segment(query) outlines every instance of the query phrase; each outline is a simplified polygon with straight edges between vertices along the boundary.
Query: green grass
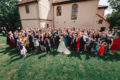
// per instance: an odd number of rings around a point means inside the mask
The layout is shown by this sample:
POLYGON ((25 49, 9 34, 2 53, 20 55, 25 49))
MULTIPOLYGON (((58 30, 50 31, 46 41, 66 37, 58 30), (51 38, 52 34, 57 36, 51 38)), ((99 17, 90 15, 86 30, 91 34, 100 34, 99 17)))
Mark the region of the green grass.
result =
POLYGON ((80 54, 72 53, 72 54, 68 56, 61 53, 57 53, 56 51, 52 51, 50 54, 44 53, 36 54, 32 54, 36 52, 33 51, 29 53, 27 53, 27 57, 25 58, 21 58, 20 53, 15 49, 10 49, 8 45, 6 45, 6 37, 3 37, 0 33, 0 80, 120 80, 120 56, 119 52, 114 56, 109 56, 111 55, 101 57, 96 55, 84 54, 80 54))

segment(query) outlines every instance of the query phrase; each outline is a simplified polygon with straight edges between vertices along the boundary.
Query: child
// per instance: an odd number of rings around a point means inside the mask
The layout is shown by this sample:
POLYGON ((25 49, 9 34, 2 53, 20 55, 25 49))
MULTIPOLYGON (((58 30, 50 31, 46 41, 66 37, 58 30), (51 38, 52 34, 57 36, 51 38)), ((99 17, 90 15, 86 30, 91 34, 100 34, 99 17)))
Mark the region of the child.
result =
POLYGON ((46 44, 45 42, 47 53, 49 53, 50 52, 51 44, 49 39, 47 37, 46 42, 46 44))
POLYGON ((20 52, 23 57, 26 57, 26 53, 27 51, 24 45, 24 42, 21 42, 20 45, 20 52))
POLYGON ((103 56, 105 52, 105 44, 107 43, 103 42, 102 43, 98 52, 99 52, 100 55, 103 56))
POLYGON ((98 53, 101 43, 100 39, 99 37, 96 43, 96 50, 95 54, 99 54, 98 53))
POLYGON ((94 41, 91 42, 91 52, 94 53, 95 53, 97 43, 96 45, 96 38, 92 40, 94 41))

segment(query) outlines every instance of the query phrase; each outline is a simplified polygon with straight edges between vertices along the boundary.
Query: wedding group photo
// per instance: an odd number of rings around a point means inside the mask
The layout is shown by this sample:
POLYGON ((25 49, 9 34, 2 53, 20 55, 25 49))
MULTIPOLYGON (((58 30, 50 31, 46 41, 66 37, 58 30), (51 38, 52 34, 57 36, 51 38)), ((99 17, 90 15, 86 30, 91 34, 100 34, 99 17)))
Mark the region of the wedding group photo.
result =
POLYGON ((8 0, 1 0, 0 3, 0 80, 120 80, 120 7, 120 0, 8 0))

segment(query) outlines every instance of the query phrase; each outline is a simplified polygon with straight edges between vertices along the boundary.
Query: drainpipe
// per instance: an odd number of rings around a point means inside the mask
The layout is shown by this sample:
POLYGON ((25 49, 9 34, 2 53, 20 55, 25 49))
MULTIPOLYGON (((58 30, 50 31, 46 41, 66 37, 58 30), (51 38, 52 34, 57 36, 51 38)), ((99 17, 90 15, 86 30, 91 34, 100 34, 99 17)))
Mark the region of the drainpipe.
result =
POLYGON ((55 27, 54 24, 54 9, 53 0, 52 0, 53 12, 53 29, 55 27))
POLYGON ((38 11, 37 9, 38 13, 37 17, 38 15, 38 19, 39 29, 41 27, 40 24, 40 15, 39 10, 40 6, 39 8, 39 1, 41 0, 38 0, 37 3, 38 4, 37 7, 38 11))

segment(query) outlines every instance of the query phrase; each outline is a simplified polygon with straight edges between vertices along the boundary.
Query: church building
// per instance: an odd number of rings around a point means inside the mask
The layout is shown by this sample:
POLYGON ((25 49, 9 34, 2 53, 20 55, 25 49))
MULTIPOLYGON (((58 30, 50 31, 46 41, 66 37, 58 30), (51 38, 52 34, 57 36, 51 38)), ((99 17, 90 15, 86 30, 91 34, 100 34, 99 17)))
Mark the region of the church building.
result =
POLYGON ((20 18, 21 20, 22 26, 24 29, 29 28, 47 27, 61 27, 59 28, 68 27, 86 28, 103 29, 108 29, 110 25, 110 23, 106 21, 106 19, 104 17, 104 12, 107 7, 108 6, 97 5, 99 4, 99 0, 21 0, 17 5, 19 9, 20 18))

